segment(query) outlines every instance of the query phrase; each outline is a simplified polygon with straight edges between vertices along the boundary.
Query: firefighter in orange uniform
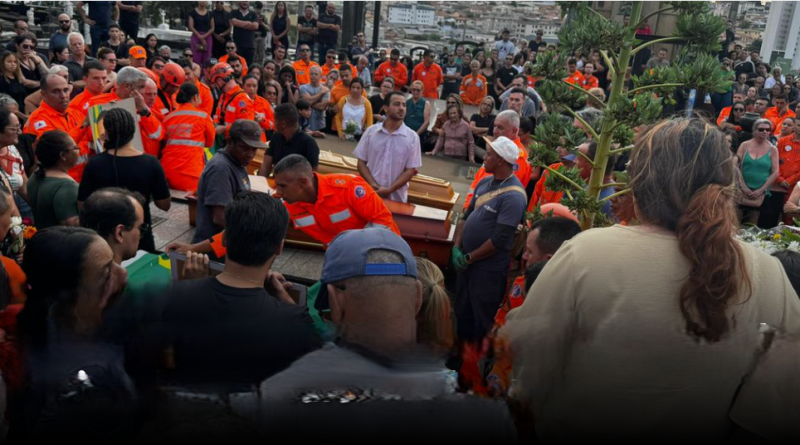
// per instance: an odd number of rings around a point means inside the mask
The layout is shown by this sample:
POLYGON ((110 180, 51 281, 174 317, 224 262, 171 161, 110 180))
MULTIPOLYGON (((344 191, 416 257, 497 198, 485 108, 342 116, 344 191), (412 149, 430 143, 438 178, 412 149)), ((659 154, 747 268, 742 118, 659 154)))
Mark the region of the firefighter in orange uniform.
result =
POLYGON ((233 73, 233 69, 227 63, 219 63, 210 70, 210 77, 211 83, 220 89, 223 93, 220 98, 214 119, 216 126, 216 131, 217 135, 227 135, 231 125, 238 119, 255 120, 255 110, 253 102, 236 82, 233 73))
POLYGON ((177 64, 169 61, 162 70, 159 76, 159 80, 158 84, 159 88, 156 103, 156 107, 160 112, 161 115, 165 117, 175 109, 172 99, 185 80, 184 70, 177 64))
POLYGON ((441 67, 434 62, 435 54, 433 50, 427 49, 424 54, 423 61, 415 66, 412 73, 412 82, 418 80, 423 83, 423 96, 432 99, 439 99, 438 89, 443 83, 443 73, 441 67))
POLYGON ((158 148, 163 137, 163 132, 161 122, 152 110, 146 103, 143 94, 147 80, 149 79, 148 75, 136 68, 130 67, 124 67, 118 74, 115 88, 108 93, 93 97, 89 102, 89 108, 130 98, 134 99, 138 117, 140 132, 144 149, 149 154, 158 156, 158 148))
POLYGON ((81 149, 77 165, 70 169, 68 174, 79 183, 86 163, 91 155, 88 144, 83 143, 89 135, 88 126, 88 120, 80 117, 79 113, 68 109, 70 89, 68 83, 62 76, 49 74, 44 76, 41 83, 42 101, 41 106, 31 114, 24 127, 23 132, 32 135, 37 138, 46 132, 54 130, 61 130, 69 134, 72 139, 81 149))
POLYGON ((390 60, 382 63, 377 69, 374 75, 374 84, 379 86, 386 77, 393 77, 395 81, 395 90, 398 91, 405 87, 408 80, 408 70, 405 65, 399 62, 400 58, 400 53, 398 49, 394 48, 391 52, 390 60))
MULTIPOLYGON (((381 199, 363 178, 354 175, 342 174, 321 175, 313 171, 310 164, 303 156, 294 154, 282 159, 276 166, 274 175, 276 188, 275 197, 282 198, 287 209, 294 228, 300 230, 326 246, 340 233, 347 230, 360 229, 367 227, 382 227, 400 235, 399 229, 395 223, 391 213, 381 199)), ((179 243, 171 244, 166 250, 176 249, 181 251, 204 252, 212 251, 220 258, 225 255, 225 248, 222 243, 222 232, 211 239, 191 246, 179 243)))
POLYGON ((206 112, 210 118, 213 114, 214 99, 210 88, 206 85, 198 80, 194 73, 192 63, 189 59, 180 59, 178 63, 184 71, 185 77, 185 82, 192 83, 198 88, 201 100, 200 104, 197 108, 201 111, 206 112))
POLYGON ((275 124, 274 112, 269 102, 264 98, 257 94, 258 85, 258 81, 256 77, 252 75, 247 75, 243 81, 243 88, 248 96, 254 102, 255 116, 255 120, 261 127, 263 131, 262 136, 262 141, 267 142, 269 136, 274 132, 275 124))
POLYGON ((185 191, 195 191, 205 165, 205 148, 211 147, 214 143, 216 133, 215 128, 208 114, 202 111, 198 107, 201 102, 199 91, 196 86, 190 83, 186 83, 181 86, 176 98, 177 109, 168 115, 163 122, 166 142, 161 154, 161 162, 170 188, 185 191))
POLYGON ((103 93, 105 87, 108 81, 108 76, 105 67, 98 61, 86 61, 83 67, 83 79, 85 86, 84 91, 74 97, 69 104, 69 111, 75 113, 83 120, 88 115, 89 103, 90 99, 103 93))
POLYGON ((296 80, 298 85, 304 85, 310 83, 310 68, 313 66, 319 66, 317 63, 310 60, 310 47, 306 44, 299 44, 298 49, 297 60, 292 65, 292 67, 295 71, 296 80))

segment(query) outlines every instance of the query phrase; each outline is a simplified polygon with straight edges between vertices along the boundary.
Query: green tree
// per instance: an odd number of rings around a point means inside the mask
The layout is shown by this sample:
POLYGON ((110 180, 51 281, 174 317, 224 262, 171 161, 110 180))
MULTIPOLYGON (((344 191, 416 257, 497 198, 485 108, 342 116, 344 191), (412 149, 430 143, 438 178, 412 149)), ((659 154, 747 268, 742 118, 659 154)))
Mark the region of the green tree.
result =
POLYGON ((584 230, 607 222, 600 211, 605 201, 629 192, 624 175, 619 175, 615 183, 603 184, 608 157, 632 150, 633 128, 660 120, 664 101, 670 101, 676 88, 695 88, 699 97, 704 97, 706 93, 726 91, 731 85, 730 74, 723 71, 715 55, 721 49, 718 38, 728 25, 723 19, 710 14, 708 4, 704 2, 667 2, 668 6, 642 17, 642 2, 631 2, 629 26, 610 21, 589 7, 590 3, 559 2, 568 19, 558 34, 560 43, 558 52, 539 53, 535 64, 528 64, 525 69, 535 77, 544 78, 538 91, 553 113, 536 128, 534 142, 530 148, 531 165, 543 167, 549 171, 547 185, 549 189, 564 192, 563 203, 580 214, 584 230), (588 54, 598 48, 611 77, 611 87, 607 104, 599 104, 603 111, 603 117, 592 127, 573 110, 587 100, 596 100, 587 91, 563 81, 568 76, 565 60, 578 49, 588 54), (683 47, 671 66, 653 69, 632 78, 633 88, 625 91, 625 77, 632 58, 643 49, 670 42, 683 42, 683 47), (572 119, 582 124, 586 132, 598 145, 594 159, 588 159, 583 153, 575 152, 593 166, 588 183, 582 179, 577 168, 556 170, 550 169, 547 164, 553 161, 557 146, 573 149, 586 139, 585 133, 572 127, 572 119), (672 10, 679 15, 673 36, 642 42, 636 39, 635 30, 652 15, 672 10), (599 196, 603 188, 615 186, 619 191, 601 201, 599 196), (573 117, 565 122, 563 115, 573 117))

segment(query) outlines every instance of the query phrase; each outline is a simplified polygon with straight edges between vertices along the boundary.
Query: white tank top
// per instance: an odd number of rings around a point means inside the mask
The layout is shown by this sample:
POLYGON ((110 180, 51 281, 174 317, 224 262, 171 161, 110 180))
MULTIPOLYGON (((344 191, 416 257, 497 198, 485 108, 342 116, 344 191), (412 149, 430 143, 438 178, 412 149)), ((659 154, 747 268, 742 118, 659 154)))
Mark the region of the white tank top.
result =
POLYGON ((356 134, 362 134, 364 128, 362 128, 366 110, 364 104, 360 105, 352 105, 348 97, 343 107, 343 111, 342 130, 347 129, 347 123, 351 121, 355 122, 357 126, 356 134))

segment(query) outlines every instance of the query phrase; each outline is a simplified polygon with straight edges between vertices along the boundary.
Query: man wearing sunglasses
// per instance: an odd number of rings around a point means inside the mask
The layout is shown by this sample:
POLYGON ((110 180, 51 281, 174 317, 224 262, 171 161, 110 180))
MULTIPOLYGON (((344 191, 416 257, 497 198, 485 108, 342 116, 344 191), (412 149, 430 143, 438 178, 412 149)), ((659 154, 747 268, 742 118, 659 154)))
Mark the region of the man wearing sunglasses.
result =
POLYGON ((379 85, 385 78, 390 77, 394 78, 395 82, 394 90, 398 91, 405 87, 406 83, 408 80, 408 70, 405 65, 399 63, 400 59, 400 51, 396 48, 391 50, 390 60, 383 63, 376 70, 374 77, 375 83, 379 85))
POLYGON ((310 83, 310 68, 314 66, 320 67, 317 63, 310 60, 311 54, 310 46, 303 43, 298 46, 297 60, 291 65, 295 71, 296 81, 301 86, 310 83))
POLYGON ((52 58, 56 47, 68 47, 67 37, 71 31, 72 25, 72 19, 66 14, 60 14, 58 18, 59 28, 52 36, 49 41, 48 49, 49 51, 49 57, 52 58))

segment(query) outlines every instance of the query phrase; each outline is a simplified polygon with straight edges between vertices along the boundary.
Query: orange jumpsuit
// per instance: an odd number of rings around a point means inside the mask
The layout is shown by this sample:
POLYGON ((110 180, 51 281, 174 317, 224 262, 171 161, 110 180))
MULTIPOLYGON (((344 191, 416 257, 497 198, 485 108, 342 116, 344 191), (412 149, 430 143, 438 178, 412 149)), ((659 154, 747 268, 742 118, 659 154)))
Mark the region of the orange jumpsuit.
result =
MULTIPOLYGON (((158 157, 159 155, 161 142, 163 138, 163 131, 160 119, 156 116, 156 110, 152 109, 150 115, 146 117, 137 115, 133 118, 138 119, 142 143, 145 153, 158 157)), ((116 93, 114 88, 111 92, 93 97, 89 102, 89 108, 100 105, 116 101, 122 100, 116 93)))
POLYGON ((592 75, 588 75, 588 76, 585 75, 580 84, 587 91, 592 88, 598 88, 599 86, 599 82, 598 78, 592 75))
POLYGON ((218 106, 214 120, 219 125, 225 125, 226 129, 225 134, 227 135, 231 125, 238 119, 255 120, 255 108, 253 102, 239 85, 237 85, 227 93, 223 93, 219 100, 218 106))
MULTIPOLYGON (((334 65, 334 68, 331 68, 328 64, 324 64, 321 66, 322 78, 322 82, 326 82, 328 73, 333 69, 340 70, 341 65, 334 65)), ((358 75, 357 70, 354 66, 350 64, 352 74, 352 78, 356 78, 358 75)))
POLYGON ((63 113, 61 113, 51 107, 43 100, 40 107, 33 112, 28 119, 23 129, 24 133, 32 135, 38 138, 47 131, 59 130, 67 132, 80 149, 80 155, 77 164, 69 170, 70 176, 77 181, 80 182, 84 168, 90 157, 93 154, 87 142, 90 135, 89 127, 81 127, 85 117, 82 118, 76 111, 68 109, 63 113))
MULTIPOLYGON (((347 230, 364 229, 368 224, 384 226, 400 236, 399 229, 393 220, 392 215, 381 199, 362 177, 348 174, 330 174, 324 175, 313 173, 317 177, 318 191, 316 203, 306 203, 300 202, 292 204, 284 203, 289 213, 291 223, 296 229, 300 230, 326 246, 340 233, 347 230)), ((221 259, 225 254, 225 249, 222 245, 222 233, 212 237, 211 244, 215 254, 221 259)))
POLYGON ((417 80, 422 82, 424 86, 423 91, 423 97, 435 99, 439 99, 438 87, 443 84, 443 73, 441 67, 435 63, 427 67, 423 61, 415 66, 412 75, 412 82, 417 80))
POLYGON ((488 93, 487 79, 479 73, 477 77, 470 74, 463 78, 460 88, 460 95, 464 104, 479 106, 488 93))
POLYGON ((266 132, 269 131, 274 130, 274 112, 272 107, 266 99, 260 96, 256 95, 254 103, 255 114, 256 118, 264 119, 258 122, 263 131, 262 136, 262 140, 266 141, 266 132))
POLYGON ((302 60, 296 60, 292 65, 295 71, 295 75, 296 79, 298 85, 302 85, 310 83, 310 68, 313 66, 320 66, 315 62, 312 61, 306 62, 302 60))
POLYGON ((209 117, 212 116, 213 112, 214 99, 210 88, 202 82, 195 80, 194 84, 198 88, 201 100, 201 102, 198 108, 201 111, 206 112, 209 117))
POLYGON ((584 75, 580 72, 576 70, 575 72, 566 78, 564 80, 569 83, 575 85, 582 86, 583 78, 584 80, 584 75))
POLYGON ((89 101, 97 95, 92 94, 88 89, 84 89, 81 93, 74 97, 70 102, 69 106, 69 110, 72 110, 80 116, 82 122, 84 118, 85 119, 88 114, 89 106, 89 101))
MULTIPOLYGON (((555 203, 560 203, 563 196, 563 192, 554 192, 546 189, 545 185, 547 177, 550 173, 549 170, 544 170, 541 177, 537 182, 530 200, 527 211, 532 212, 535 207, 540 204, 555 203)), ((549 166, 550 169, 557 170, 565 165, 562 163, 556 163, 549 166)))
POLYGON ((206 113, 188 103, 179 105, 175 111, 165 118, 163 123, 166 143, 161 153, 161 162, 170 188, 185 191, 195 191, 205 165, 205 148, 213 146, 216 134, 214 125, 206 113))
POLYGON ((406 85, 408 78, 408 71, 405 65, 398 62, 396 66, 392 66, 390 61, 385 61, 377 69, 374 75, 374 85, 380 85, 385 78, 390 77, 394 78, 395 84, 394 90, 399 90, 406 85))
MULTIPOLYGON (((522 144, 519 138, 518 138, 513 141, 519 147, 519 155, 516 163, 514 167, 514 173, 522 184, 522 188, 526 188, 530 180, 532 168, 528 160, 528 153, 522 144)), ((464 210, 468 209, 470 203, 474 193, 474 191, 480 181, 488 175, 488 174, 482 165, 479 170, 476 172, 475 177, 468 191, 468 193, 465 199, 464 210)))
POLYGON ((781 130, 783 120, 788 117, 796 117, 796 113, 792 111, 787 108, 785 113, 782 115, 779 114, 777 107, 772 107, 767 109, 763 117, 771 121, 773 128, 773 135, 779 135, 781 130))

